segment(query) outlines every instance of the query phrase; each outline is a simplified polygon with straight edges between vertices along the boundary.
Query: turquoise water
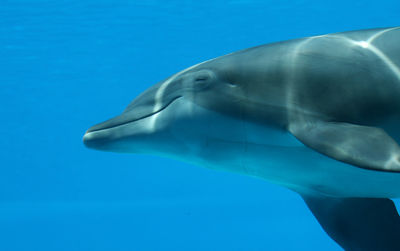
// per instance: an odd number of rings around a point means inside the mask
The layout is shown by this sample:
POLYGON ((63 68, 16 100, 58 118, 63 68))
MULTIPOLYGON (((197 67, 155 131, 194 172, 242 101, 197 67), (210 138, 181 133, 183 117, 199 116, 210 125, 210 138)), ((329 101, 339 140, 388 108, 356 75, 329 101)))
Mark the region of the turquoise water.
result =
POLYGON ((84 132, 89 126, 118 114, 137 95, 151 85, 174 73, 199 62, 237 50, 269 42, 340 31, 399 25, 400 1, 336 1, 329 3, 322 1, 243 1, 163 1, 159 0, 139 1, 38 1, 1 0, 0 5, 0 97, 1 101, 0 146, 0 250, 243 250, 341 250, 338 246, 326 235, 298 195, 285 189, 258 179, 191 166, 180 162, 153 156, 127 155, 92 151, 84 147, 81 141, 84 132))

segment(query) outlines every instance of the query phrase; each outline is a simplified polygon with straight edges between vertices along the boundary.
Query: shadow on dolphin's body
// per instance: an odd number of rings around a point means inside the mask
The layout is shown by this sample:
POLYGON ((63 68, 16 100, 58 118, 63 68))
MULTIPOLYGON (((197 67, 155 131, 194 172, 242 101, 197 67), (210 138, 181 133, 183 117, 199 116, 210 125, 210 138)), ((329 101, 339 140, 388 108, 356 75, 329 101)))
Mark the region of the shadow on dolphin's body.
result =
POLYGON ((198 64, 176 74, 150 88, 134 100, 121 115, 90 128, 83 137, 86 146, 100 150, 120 152, 153 154, 167 156, 198 165, 256 176, 286 187, 300 194, 327 233, 347 251, 361 250, 366 251, 400 250, 400 218, 393 203, 389 198, 400 197, 400 27, 339 33, 281 42, 247 49, 198 64))

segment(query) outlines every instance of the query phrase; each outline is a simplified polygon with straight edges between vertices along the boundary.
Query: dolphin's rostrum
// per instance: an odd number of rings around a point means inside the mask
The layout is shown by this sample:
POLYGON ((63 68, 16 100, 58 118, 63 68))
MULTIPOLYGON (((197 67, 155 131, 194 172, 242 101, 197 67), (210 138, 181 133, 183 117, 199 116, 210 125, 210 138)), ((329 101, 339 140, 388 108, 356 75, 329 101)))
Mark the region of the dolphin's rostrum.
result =
POLYGON ((347 32, 306 38, 265 45, 240 51, 195 65, 170 77, 147 90, 133 101, 121 115, 88 129, 84 137, 84 143, 91 148, 109 151, 163 155, 210 168, 228 170, 262 178, 293 190, 301 195, 326 232, 346 250, 400 250, 400 218, 393 203, 389 198, 400 197, 400 28, 387 28, 347 32))

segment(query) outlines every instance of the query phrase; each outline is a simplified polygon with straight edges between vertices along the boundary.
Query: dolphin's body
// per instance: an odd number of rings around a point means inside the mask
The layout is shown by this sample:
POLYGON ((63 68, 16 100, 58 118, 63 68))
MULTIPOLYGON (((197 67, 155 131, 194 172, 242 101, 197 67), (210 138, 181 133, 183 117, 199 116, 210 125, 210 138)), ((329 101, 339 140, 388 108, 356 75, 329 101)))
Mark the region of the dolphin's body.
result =
POLYGON ((121 115, 88 129, 84 137, 84 142, 88 147, 109 151, 156 154, 175 158, 202 166, 233 171, 262 178, 289 188, 302 196, 327 233, 346 250, 400 250, 400 219, 391 198, 400 197, 400 28, 389 28, 340 33, 294 40, 255 47, 201 63, 176 74, 150 88, 134 100, 121 115))

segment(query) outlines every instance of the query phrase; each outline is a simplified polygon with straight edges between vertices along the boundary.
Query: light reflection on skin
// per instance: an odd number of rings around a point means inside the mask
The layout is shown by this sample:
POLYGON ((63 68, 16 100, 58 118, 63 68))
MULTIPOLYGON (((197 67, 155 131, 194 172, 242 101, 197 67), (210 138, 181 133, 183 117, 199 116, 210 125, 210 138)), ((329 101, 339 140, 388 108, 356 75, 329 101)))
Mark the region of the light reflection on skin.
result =
POLYGON ((172 76, 160 86, 160 87, 157 91, 155 97, 155 104, 153 110, 154 115, 151 118, 151 120, 149 124, 149 128, 150 132, 152 132, 156 130, 157 119, 159 115, 159 113, 155 113, 156 112, 162 107, 164 93, 167 88, 169 84, 175 80, 177 76, 184 74, 184 73, 189 71, 194 68, 213 60, 215 58, 208 60, 192 66, 182 71, 177 73, 172 76))
MULTIPOLYGON (((298 56, 302 50, 304 48, 312 41, 317 39, 324 38, 334 38, 342 40, 350 44, 361 47, 370 51, 376 55, 393 73, 400 82, 400 69, 388 56, 375 46, 372 44, 375 40, 384 34, 390 31, 400 29, 399 27, 396 27, 383 30, 375 34, 368 39, 364 41, 356 41, 346 37, 342 35, 338 35, 330 34, 310 37, 306 39, 295 47, 292 56, 292 65, 294 69, 298 56)), ((298 121, 302 119, 299 114, 295 112, 296 103, 292 93, 290 90, 294 90, 294 81, 296 78, 295 71, 289 68, 288 76, 287 95, 287 99, 286 101, 287 107, 290 107, 289 111, 293 111, 288 114, 288 122, 294 121, 298 121)), ((301 121, 305 122, 304 119, 301 121)))

